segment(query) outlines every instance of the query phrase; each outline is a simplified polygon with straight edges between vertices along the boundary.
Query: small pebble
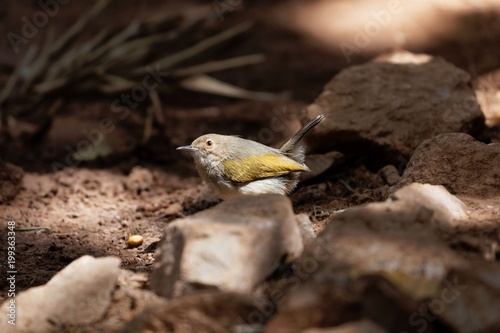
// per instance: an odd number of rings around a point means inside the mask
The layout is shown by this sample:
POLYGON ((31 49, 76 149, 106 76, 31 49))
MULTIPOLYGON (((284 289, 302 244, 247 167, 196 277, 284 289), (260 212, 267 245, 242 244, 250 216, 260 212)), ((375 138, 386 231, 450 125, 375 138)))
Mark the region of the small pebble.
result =
POLYGON ((398 171, 395 166, 391 165, 387 165, 380 169, 379 174, 380 175, 387 185, 392 186, 396 184, 400 179, 401 178, 398 171))
POLYGON ((144 238, 140 235, 133 235, 128 238, 127 243, 128 247, 131 248, 139 247, 143 242, 144 238))

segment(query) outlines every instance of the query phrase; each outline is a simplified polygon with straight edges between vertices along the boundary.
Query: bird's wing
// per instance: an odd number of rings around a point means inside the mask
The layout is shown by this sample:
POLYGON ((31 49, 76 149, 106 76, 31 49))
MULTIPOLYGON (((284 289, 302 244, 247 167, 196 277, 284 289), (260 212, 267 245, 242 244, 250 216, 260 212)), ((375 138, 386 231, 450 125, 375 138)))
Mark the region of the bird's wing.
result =
POLYGON ((283 155, 277 154, 265 154, 234 160, 227 160, 223 162, 225 176, 231 180, 231 181, 243 183, 265 178, 281 176, 293 171, 309 171, 308 167, 283 155))

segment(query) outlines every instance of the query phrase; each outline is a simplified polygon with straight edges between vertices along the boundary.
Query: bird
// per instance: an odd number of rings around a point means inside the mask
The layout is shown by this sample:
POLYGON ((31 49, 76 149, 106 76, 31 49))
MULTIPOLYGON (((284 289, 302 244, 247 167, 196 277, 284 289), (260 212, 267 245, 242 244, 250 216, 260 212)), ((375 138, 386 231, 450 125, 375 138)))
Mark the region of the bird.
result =
POLYGON ((184 150, 192 153, 198 173, 214 193, 223 200, 245 195, 258 195, 270 193, 288 195, 296 188, 300 173, 310 171, 305 164, 305 148, 298 143, 310 130, 325 119, 324 115, 319 115, 310 121, 278 149, 264 145, 255 141, 235 136, 215 134, 205 134, 194 140, 191 145, 178 147, 177 150, 184 150))

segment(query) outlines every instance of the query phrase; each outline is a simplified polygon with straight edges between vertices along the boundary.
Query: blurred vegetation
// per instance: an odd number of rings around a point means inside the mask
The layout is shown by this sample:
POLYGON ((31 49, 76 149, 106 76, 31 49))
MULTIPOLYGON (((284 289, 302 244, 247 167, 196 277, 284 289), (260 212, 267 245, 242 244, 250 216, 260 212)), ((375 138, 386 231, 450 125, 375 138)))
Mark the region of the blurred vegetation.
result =
POLYGON ((248 30, 252 26, 252 22, 244 22, 201 40, 200 31, 205 25, 213 9, 209 6, 169 13, 164 13, 156 17, 134 20, 124 28, 110 27, 105 29, 85 40, 80 37, 95 17, 97 17, 108 4, 110 0, 104 0, 98 2, 68 29, 61 35, 56 37, 55 30, 50 28, 42 46, 32 45, 21 60, 16 65, 0 93, 0 107, 2 127, 6 126, 9 117, 26 119, 36 124, 54 115, 60 107, 63 96, 86 93, 94 93, 106 95, 129 91, 136 87, 141 87, 146 76, 154 72, 168 73, 166 84, 158 85, 148 92, 151 104, 156 108, 160 108, 157 90, 169 91, 173 85, 193 90, 240 98, 267 100, 275 98, 273 94, 247 91, 207 76, 208 73, 236 67, 258 63, 264 60, 264 56, 260 54, 245 55, 228 59, 206 62, 203 57, 209 49, 228 41, 248 30))

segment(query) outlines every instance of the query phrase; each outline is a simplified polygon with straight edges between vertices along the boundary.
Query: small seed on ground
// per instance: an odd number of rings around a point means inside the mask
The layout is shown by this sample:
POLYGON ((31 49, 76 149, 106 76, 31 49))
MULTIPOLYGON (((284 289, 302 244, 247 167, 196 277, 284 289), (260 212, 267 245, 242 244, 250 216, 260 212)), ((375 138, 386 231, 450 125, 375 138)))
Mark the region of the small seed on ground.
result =
POLYGON ((127 243, 128 247, 132 248, 139 247, 143 242, 144 238, 140 235, 133 235, 128 238, 127 243))

